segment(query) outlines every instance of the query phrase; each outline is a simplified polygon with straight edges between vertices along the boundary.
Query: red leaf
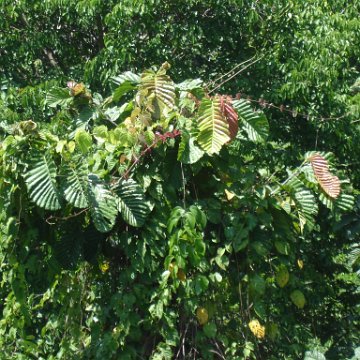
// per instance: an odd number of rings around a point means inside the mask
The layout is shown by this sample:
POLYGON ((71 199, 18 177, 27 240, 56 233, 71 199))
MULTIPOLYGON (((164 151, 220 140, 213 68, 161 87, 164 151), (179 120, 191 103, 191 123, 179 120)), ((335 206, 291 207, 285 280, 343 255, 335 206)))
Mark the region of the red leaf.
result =
POLYGON ((221 102, 221 109, 223 114, 226 118, 228 122, 230 134, 230 138, 233 139, 236 137, 238 130, 238 115, 237 113, 232 106, 232 101, 231 97, 225 96, 221 96, 220 100, 221 102))

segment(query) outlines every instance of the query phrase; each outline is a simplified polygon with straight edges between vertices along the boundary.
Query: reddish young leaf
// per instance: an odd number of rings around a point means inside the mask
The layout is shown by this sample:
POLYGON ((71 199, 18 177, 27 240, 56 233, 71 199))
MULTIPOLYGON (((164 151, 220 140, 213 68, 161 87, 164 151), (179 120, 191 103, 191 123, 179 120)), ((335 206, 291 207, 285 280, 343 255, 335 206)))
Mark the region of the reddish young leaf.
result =
POLYGON ((334 199, 338 197, 341 191, 341 186, 340 181, 337 176, 331 174, 329 170, 328 162, 325 158, 318 154, 315 154, 309 158, 314 172, 314 174, 324 192, 334 199))
POLYGON ((227 96, 222 96, 220 97, 221 105, 221 110, 223 114, 226 118, 228 122, 230 134, 230 138, 233 139, 235 138, 238 131, 238 115, 237 113, 232 106, 232 101, 231 97, 227 96))

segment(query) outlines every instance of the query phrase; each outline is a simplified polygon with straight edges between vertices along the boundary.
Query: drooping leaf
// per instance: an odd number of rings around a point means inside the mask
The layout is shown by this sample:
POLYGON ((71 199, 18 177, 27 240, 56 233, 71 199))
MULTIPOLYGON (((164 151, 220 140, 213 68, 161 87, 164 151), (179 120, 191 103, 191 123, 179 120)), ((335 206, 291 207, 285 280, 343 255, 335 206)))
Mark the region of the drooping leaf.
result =
POLYGON ((123 218, 128 224, 132 226, 139 227, 143 225, 149 212, 149 209, 145 201, 145 197, 143 192, 140 186, 132 179, 128 179, 126 180, 121 180, 113 189, 116 194, 118 198, 117 200, 118 208, 123 218))
POLYGON ((320 193, 319 195, 319 199, 325 206, 331 210, 335 210, 348 211, 353 209, 355 200, 354 196, 350 194, 344 194, 342 191, 340 194, 335 200, 327 194, 325 193, 320 193))
POLYGON ((197 138, 198 142, 204 151, 211 155, 219 152, 224 144, 230 140, 230 134, 228 122, 221 110, 220 100, 218 97, 212 100, 208 99, 204 99, 200 105, 198 117, 198 125, 199 133, 197 138))
POLYGON ((321 187, 325 192, 328 195, 335 200, 339 196, 341 189, 341 185, 340 181, 338 177, 331 174, 329 170, 329 166, 327 160, 319 154, 314 154, 307 160, 311 163, 313 170, 314 174, 321 187))
POLYGON ((290 180, 286 186, 289 191, 291 196, 295 202, 296 207, 296 211, 298 215, 300 223, 300 228, 303 230, 306 224, 310 230, 314 225, 314 217, 317 213, 318 209, 317 203, 313 194, 310 190, 308 190, 300 180, 295 177, 290 180))
POLYGON ((94 224, 98 231, 105 233, 110 231, 114 226, 118 210, 117 204, 118 200, 115 194, 112 193, 106 185, 97 175, 93 174, 88 174, 88 185, 87 200, 89 205, 92 218, 94 224))
POLYGON ((230 138, 233 139, 236 137, 238 130, 238 115, 236 111, 234 109, 232 105, 232 101, 231 98, 225 96, 221 96, 220 98, 221 104, 221 109, 228 122, 230 134, 230 138))
POLYGON ((239 116, 240 124, 241 126, 247 134, 250 140, 257 142, 262 142, 266 140, 268 136, 269 132, 269 125, 267 120, 264 114, 254 111, 246 100, 241 99, 233 101, 232 106, 236 109, 239 116))
POLYGON ((64 196, 66 200, 74 206, 80 208, 84 208, 88 206, 87 195, 87 186, 88 188, 87 179, 87 163, 83 161, 79 161, 75 164, 67 164, 64 168, 64 196))
POLYGON ((52 157, 48 154, 42 154, 39 152, 32 156, 29 161, 29 166, 24 176, 28 190, 30 199, 41 208, 52 210, 56 210, 61 208, 60 201, 60 195, 56 181, 57 172, 55 163, 52 157))

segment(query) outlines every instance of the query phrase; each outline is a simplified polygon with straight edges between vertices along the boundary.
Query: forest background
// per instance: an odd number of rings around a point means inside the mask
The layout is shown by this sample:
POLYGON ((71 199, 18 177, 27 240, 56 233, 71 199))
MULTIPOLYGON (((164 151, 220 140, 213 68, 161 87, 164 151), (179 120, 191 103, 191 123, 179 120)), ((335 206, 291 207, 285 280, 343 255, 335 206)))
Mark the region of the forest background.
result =
POLYGON ((78 0, 0 0, 0 172, 0 272, 0 359, 7 359, 360 359, 359 337, 360 211, 360 77, 360 5, 359 1, 211 0, 162 1, 156 0, 78 0))

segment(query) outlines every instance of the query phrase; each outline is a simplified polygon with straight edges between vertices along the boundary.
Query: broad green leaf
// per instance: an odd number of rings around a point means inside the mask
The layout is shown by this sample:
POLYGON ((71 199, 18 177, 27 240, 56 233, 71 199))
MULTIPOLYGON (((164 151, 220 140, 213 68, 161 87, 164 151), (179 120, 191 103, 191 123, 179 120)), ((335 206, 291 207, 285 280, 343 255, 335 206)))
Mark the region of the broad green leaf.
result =
POLYGON ((47 154, 42 155, 40 152, 31 157, 28 164, 28 169, 25 173, 24 177, 28 190, 30 199, 40 207, 50 210, 55 210, 60 209, 60 194, 56 182, 57 172, 55 163, 51 155, 47 154))
POLYGON ((106 185, 97 175, 93 174, 88 174, 88 184, 87 201, 89 205, 92 219, 95 226, 97 230, 104 233, 109 231, 113 228, 118 212, 117 202, 118 202, 116 195, 111 192, 106 185))
POLYGON ((93 135, 96 140, 101 144, 105 142, 107 140, 108 136, 108 131, 106 126, 104 125, 100 125, 102 126, 98 126, 93 129, 93 135))
POLYGON ((74 164, 66 164, 63 171, 64 173, 64 196, 67 201, 76 207, 80 208, 84 208, 88 206, 87 195, 88 186, 87 181, 88 181, 87 176, 88 175, 87 168, 87 163, 81 160, 74 164))
POLYGON ((124 81, 121 85, 117 87, 113 93, 112 98, 115 102, 119 101, 121 98, 123 96, 130 91, 135 89, 138 87, 131 82, 132 81, 126 80, 128 81, 124 81))
POLYGON ((250 140, 257 142, 262 142, 266 140, 268 136, 269 132, 269 125, 267 120, 264 114, 254 111, 247 101, 243 100, 236 100, 232 102, 232 106, 237 110, 239 117, 239 126, 242 127, 247 134, 250 140))
POLYGON ((204 99, 201 104, 199 110, 197 124, 199 131, 198 137, 197 138, 198 142, 204 151, 210 155, 217 153, 221 150, 222 146, 230 140, 230 136, 228 123, 221 111, 219 98, 215 98, 214 100, 204 99))
POLYGON ((112 77, 111 79, 113 83, 119 86, 126 82, 128 82, 134 85, 139 83, 140 81, 140 76, 130 71, 127 71, 117 76, 112 77))
POLYGON ((70 105, 73 101, 73 98, 70 93, 69 89, 59 88, 53 88, 46 94, 46 98, 45 102, 49 107, 66 106, 70 105))
POLYGON ((265 293, 266 284, 264 279, 260 276, 257 273, 250 278, 250 285, 249 283, 250 291, 253 296, 257 296, 262 295, 265 293))
POLYGON ((203 330, 206 336, 210 338, 215 338, 217 332, 217 328, 215 324, 213 323, 208 323, 204 325, 203 330))
POLYGON ((295 177, 293 177, 287 184, 285 187, 289 191, 291 196, 295 202, 295 211, 297 212, 299 219, 302 232, 306 224, 310 231, 314 225, 314 216, 318 213, 318 208, 317 203, 313 194, 310 190, 308 190, 300 180, 295 177))
POLYGON ((174 107, 175 101, 175 87, 172 81, 169 76, 160 71, 156 73, 151 70, 147 70, 142 74, 141 78, 140 91, 149 97, 152 93, 159 104, 159 106, 163 105, 171 109, 174 107))
POLYGON ((321 192, 319 195, 319 200, 327 207, 331 210, 335 210, 346 211, 352 210, 354 206, 355 200, 354 196, 350 194, 346 194, 342 191, 339 196, 335 199, 326 194, 327 193, 321 192))
POLYGON ((139 227, 143 225, 149 212, 149 209, 146 203, 145 197, 143 192, 140 186, 132 179, 126 180, 121 180, 113 189, 116 194, 118 198, 117 203, 118 208, 123 218, 128 224, 132 226, 139 227))
POLYGON ((76 144, 79 148, 82 153, 87 153, 89 149, 92 145, 92 138, 90 134, 86 131, 83 129, 78 129, 75 134, 75 135, 74 139, 76 144))
POLYGON ((306 351, 304 358, 304 360, 326 360, 326 356, 325 358, 324 354, 317 350, 313 350, 311 351, 306 351))
POLYGON ((183 131, 181 135, 181 141, 179 145, 178 156, 178 161, 180 161, 185 164, 191 164, 195 163, 202 157, 204 153, 198 146, 194 144, 195 139, 188 134, 187 132, 183 131))
POLYGON ((191 91, 197 89, 202 89, 203 85, 203 81, 200 79, 188 79, 190 80, 186 80, 180 83, 175 85, 176 88, 181 91, 191 91))

